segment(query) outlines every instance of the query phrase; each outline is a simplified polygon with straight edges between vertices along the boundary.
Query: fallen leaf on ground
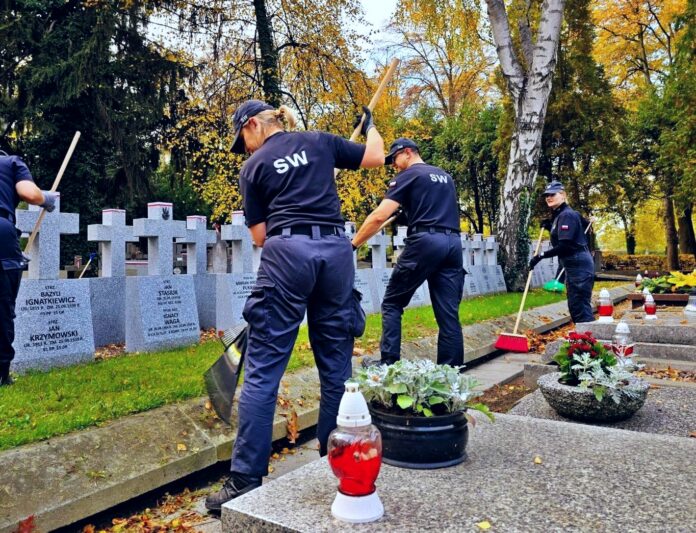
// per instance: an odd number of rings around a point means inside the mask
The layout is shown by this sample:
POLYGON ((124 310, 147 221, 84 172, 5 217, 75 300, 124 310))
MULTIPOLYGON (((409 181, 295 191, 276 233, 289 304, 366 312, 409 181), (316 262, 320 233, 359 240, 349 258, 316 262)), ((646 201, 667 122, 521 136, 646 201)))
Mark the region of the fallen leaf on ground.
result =
POLYGON ((183 452, 187 451, 187 447, 186 445, 182 443, 178 443, 177 446, 177 451, 179 452, 183 452))
POLYGON ((484 520, 484 521, 477 523, 476 525, 479 529, 483 530, 487 530, 491 528, 492 527, 490 523, 488 521, 484 520))
POLYGON ((542 460, 540 456, 535 456, 534 461, 535 464, 542 464, 542 460))
POLYGON ((211 411, 213 408, 212 403, 208 400, 206 400, 205 403, 205 409, 209 411, 211 411))
POLYGON ((294 444, 299 436, 298 421, 298 416, 295 410, 293 409, 290 414, 284 415, 287 420, 287 435, 288 441, 292 444, 294 444))
POLYGON ((365 354, 365 350, 360 348, 355 347, 353 350, 353 355, 356 356, 361 356, 365 354))

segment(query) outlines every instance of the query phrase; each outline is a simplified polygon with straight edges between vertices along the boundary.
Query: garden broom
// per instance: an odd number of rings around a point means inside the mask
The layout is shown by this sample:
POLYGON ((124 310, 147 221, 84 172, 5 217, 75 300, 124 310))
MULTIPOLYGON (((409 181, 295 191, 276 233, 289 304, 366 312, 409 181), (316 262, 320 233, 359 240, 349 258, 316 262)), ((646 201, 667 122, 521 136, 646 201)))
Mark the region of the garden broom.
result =
MULTIPOLYGON (((529 351, 529 345, 527 337, 517 333, 526 299, 533 275, 533 269, 530 269, 517 317, 514 329, 512 333, 502 333, 497 340, 494 348, 506 351, 525 353, 529 351)), ((541 229, 534 256, 539 254, 543 235, 543 229, 541 229)))
MULTIPOLYGON (((559 281, 565 271, 565 266, 558 274, 555 279, 549 281, 543 285, 543 289, 550 292, 555 292, 562 293, 565 289, 565 285, 559 281)), ((587 234, 591 227, 594 220, 590 218, 590 221, 583 234, 587 234)))

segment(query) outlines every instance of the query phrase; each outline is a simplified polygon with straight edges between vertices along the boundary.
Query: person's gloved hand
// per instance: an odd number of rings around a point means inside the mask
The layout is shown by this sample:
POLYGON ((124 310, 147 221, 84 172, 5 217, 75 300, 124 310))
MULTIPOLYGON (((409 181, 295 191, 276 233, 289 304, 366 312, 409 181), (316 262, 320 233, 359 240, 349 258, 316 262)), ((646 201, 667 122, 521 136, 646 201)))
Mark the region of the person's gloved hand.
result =
POLYGON ((47 210, 45 211, 50 212, 54 211, 56 205, 56 201, 58 197, 58 194, 53 192, 47 191, 43 191, 44 202, 39 206, 47 210))
MULTIPOLYGON (((362 106, 364 115, 364 120, 361 127, 360 133, 366 137, 368 132, 371 128, 375 127, 373 119, 372 113, 367 106, 362 106)), ((355 129, 359 125, 363 115, 357 115, 353 125, 355 129)))
POLYGON ((552 220, 547 218, 542 220, 540 225, 544 230, 551 231, 552 225, 552 220))
POLYGON ((543 252, 542 254, 536 255, 532 257, 529 263, 529 270, 533 270, 538 263, 543 259, 543 252))

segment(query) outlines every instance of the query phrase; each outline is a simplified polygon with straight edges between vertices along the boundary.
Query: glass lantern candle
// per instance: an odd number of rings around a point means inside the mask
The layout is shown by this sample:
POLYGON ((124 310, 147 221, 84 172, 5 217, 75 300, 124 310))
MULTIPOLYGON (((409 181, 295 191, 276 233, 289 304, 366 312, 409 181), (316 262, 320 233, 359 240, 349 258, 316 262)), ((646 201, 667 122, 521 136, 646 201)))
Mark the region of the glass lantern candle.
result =
POLYGON ((627 323, 622 320, 618 324, 612 337, 612 341, 611 348, 613 352, 617 357, 619 364, 624 364, 629 363, 629 361, 634 352, 634 343, 630 333, 630 329, 627 323))
POLYGON ((377 520, 383 516, 384 509, 376 490, 375 482, 380 470, 382 461, 382 443, 380 431, 372 424, 366 401, 360 392, 357 383, 348 380, 339 408, 337 427, 328 437, 328 462, 339 481, 338 492, 331 508, 333 516, 342 521, 353 523, 362 523, 377 520))
POLYGON ((635 280, 635 287, 638 288, 641 286, 643 279, 643 278, 640 273, 638 273, 635 280))
POLYGON ((653 294, 648 293, 645 297, 644 307, 645 315, 645 320, 652 320, 657 319, 656 313, 657 309, 657 306, 652 295, 653 294))
POLYGON ((614 309, 613 302, 610 295, 609 291, 606 289, 602 289, 599 296, 598 311, 599 317, 598 322, 607 323, 613 322, 613 313, 614 309))
POLYGON ((696 319, 696 290, 693 290, 689 295, 688 303, 684 309, 684 313, 688 319, 696 319))

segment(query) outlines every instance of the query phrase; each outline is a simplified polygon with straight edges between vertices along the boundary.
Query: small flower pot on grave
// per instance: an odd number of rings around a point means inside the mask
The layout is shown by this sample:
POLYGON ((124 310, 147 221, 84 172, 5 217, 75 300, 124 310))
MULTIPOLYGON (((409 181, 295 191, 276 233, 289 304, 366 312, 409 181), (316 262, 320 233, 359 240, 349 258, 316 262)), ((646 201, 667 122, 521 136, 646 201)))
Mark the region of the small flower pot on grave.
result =
POLYGON ((623 392, 619 404, 614 401, 609 393, 605 394, 601 402, 597 400, 592 390, 564 384, 559 381, 562 373, 556 372, 541 376, 537 383, 544 397, 550 406, 560 415, 572 419, 585 422, 614 422, 627 419, 634 415, 644 404, 647 397, 649 385, 646 381, 635 378, 629 383, 637 393, 630 396, 623 392))
POLYGON ((383 462, 393 466, 416 469, 434 469, 452 466, 467 460, 466 447, 468 439, 468 424, 464 411, 429 417, 400 415, 369 405, 373 423, 382 432, 383 462))

